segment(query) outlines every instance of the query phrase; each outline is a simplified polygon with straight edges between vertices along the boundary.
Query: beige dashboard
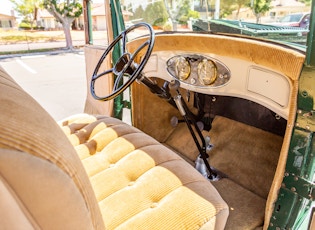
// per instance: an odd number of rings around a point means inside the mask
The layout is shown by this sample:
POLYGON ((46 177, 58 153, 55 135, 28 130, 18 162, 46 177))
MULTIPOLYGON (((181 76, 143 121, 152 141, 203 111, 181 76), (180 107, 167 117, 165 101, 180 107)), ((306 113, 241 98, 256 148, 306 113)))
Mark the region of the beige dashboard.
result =
MULTIPOLYGON (((220 36, 185 34, 177 34, 175 35, 162 35, 156 36, 156 40, 153 52, 143 72, 148 77, 155 77, 170 81, 173 79, 179 80, 182 88, 196 92, 214 95, 224 95, 244 98, 258 103, 270 109, 283 118, 287 119, 289 115, 291 100, 294 100, 297 90, 297 82, 304 60, 304 55, 297 51, 282 48, 281 46, 263 42, 241 38, 236 38, 220 36), (223 69, 210 84, 205 84, 200 81, 200 71, 189 61, 190 74, 188 78, 177 71, 175 71, 177 62, 182 63, 182 57, 190 60, 193 57, 200 57, 209 61, 218 69, 223 69), (169 64, 172 59, 173 71, 170 71, 169 64)), ((132 49, 137 47, 139 40, 135 40, 129 44, 132 49)))

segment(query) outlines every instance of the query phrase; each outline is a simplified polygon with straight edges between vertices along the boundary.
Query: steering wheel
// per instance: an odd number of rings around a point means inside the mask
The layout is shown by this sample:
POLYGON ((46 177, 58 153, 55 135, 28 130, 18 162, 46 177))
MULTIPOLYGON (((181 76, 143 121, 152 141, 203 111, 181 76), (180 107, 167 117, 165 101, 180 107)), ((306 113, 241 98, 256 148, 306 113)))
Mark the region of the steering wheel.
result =
POLYGON ((97 64, 93 73, 91 80, 90 90, 93 97, 98 100, 107 101, 113 99, 123 92, 127 88, 135 81, 140 74, 147 62, 152 52, 154 44, 155 39, 155 35, 154 31, 150 25, 146 23, 139 23, 129 27, 118 36, 115 39, 108 47, 103 54, 97 64), (143 27, 149 31, 149 38, 142 43, 132 54, 128 52, 126 46, 128 33, 129 33, 138 28, 143 28, 143 27), (95 90, 95 81, 99 78, 103 76, 112 76, 112 74, 116 76, 114 85, 113 90, 109 95, 104 96, 100 96, 96 95, 95 90), (120 42, 122 54, 115 64, 113 62, 113 68, 103 71, 105 72, 98 73, 101 65, 110 52, 114 49, 115 45, 120 42), (135 63, 134 60, 139 52, 145 48, 147 47, 145 54, 139 64, 135 63), (121 85, 120 84, 124 76, 128 76, 128 80, 121 85))

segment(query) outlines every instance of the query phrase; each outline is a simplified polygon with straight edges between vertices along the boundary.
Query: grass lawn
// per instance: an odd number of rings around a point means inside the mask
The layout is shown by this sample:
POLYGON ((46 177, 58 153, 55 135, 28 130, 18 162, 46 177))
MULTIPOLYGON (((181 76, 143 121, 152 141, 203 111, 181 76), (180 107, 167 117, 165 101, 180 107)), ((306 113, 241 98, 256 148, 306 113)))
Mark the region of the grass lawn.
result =
MULTIPOLYGON (((20 45, 24 47, 24 45, 34 43, 51 42, 53 43, 59 41, 65 41, 65 36, 63 30, 49 31, 32 31, 13 29, 8 30, 0 29, 0 55, 17 54, 24 53, 41 52, 54 50, 58 50, 61 48, 48 48, 49 46, 46 48, 34 49, 30 49, 26 50, 22 47, 20 50, 16 50, 1 49, 8 45, 16 45, 19 47, 20 45)), ((102 45, 107 44, 107 32, 103 30, 104 31, 93 31, 93 44, 97 44, 102 45)), ((82 30, 72 30, 71 33, 72 41, 74 42, 76 41, 80 43, 85 44, 85 32, 82 30)))
MULTIPOLYGON (((37 42, 41 41, 46 42, 50 42, 64 40, 65 36, 63 30, 53 31, 33 31, 13 30, 0 30, 0 45, 7 44, 11 44, 27 42, 37 42)), ((75 39, 84 39, 84 31, 72 31, 71 33, 73 41, 75 39)))

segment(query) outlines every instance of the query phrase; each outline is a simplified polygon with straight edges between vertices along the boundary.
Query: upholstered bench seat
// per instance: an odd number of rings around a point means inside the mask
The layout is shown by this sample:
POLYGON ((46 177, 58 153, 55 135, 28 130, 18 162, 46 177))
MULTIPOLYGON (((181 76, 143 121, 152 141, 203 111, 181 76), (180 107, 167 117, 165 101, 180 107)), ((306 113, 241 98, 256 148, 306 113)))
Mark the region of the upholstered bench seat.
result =
POLYGON ((228 207, 214 187, 191 166, 173 152, 142 132, 116 119, 102 116, 78 115, 62 121, 58 125, 41 106, 20 87, 0 67, 0 102, 1 106, 0 119, 0 227, 6 229, 151 229, 224 229, 228 214, 228 207))
POLYGON ((119 120, 103 116, 93 116, 84 114, 72 117, 59 123, 78 153, 88 174, 101 209, 105 224, 107 228, 138 229, 140 225, 146 229, 197 229, 203 225, 207 230, 215 227, 219 229, 224 227, 228 211, 227 206, 212 185, 201 177, 198 172, 178 156, 152 138, 137 129, 126 124, 119 120))

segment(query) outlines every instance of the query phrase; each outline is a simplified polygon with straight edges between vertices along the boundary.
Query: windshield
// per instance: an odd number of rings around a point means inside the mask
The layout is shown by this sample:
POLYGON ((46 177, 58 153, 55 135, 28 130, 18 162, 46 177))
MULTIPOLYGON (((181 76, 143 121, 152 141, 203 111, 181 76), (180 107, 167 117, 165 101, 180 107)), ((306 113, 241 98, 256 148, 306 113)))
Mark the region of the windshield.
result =
POLYGON ((287 15, 280 20, 280 22, 298 22, 302 19, 303 15, 304 14, 294 14, 290 15, 287 15))
POLYGON ((151 24, 156 31, 161 32, 177 31, 192 32, 206 32, 223 33, 243 35, 287 43, 292 43, 304 46, 306 43, 307 35, 309 28, 309 16, 311 1, 280 0, 196 0, 126 0, 122 2, 122 7, 125 24, 127 28, 138 22, 146 22, 151 24), (308 14, 306 21, 301 18, 308 14))

